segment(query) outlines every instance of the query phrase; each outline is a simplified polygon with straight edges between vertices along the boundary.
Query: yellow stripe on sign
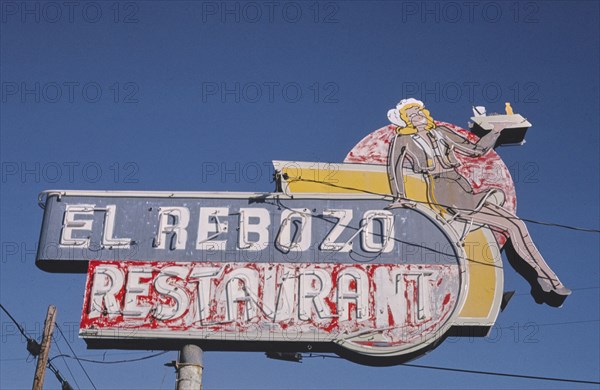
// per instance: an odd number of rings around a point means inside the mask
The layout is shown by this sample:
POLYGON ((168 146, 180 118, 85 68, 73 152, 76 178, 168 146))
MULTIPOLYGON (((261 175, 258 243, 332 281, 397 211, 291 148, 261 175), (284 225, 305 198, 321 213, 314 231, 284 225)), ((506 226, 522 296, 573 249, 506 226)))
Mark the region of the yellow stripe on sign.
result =
POLYGON ((287 180, 289 192, 294 193, 373 193, 387 195, 391 194, 387 172, 366 172, 346 170, 311 169, 301 168, 301 175, 298 176, 298 168, 283 168, 283 173, 288 175, 289 179, 287 180))
POLYGON ((496 294, 496 269, 494 261, 494 254, 491 247, 485 237, 482 229, 478 229, 467 234, 464 248, 466 253, 469 283, 466 301, 460 313, 459 317, 484 318, 488 317, 493 305, 496 294))
MULTIPOLYGON (((315 169, 285 167, 281 171, 289 177, 287 181, 288 189, 291 194, 298 193, 349 193, 353 194, 358 193, 372 193, 386 195, 391 195, 391 189, 387 171, 378 172, 353 170, 315 169)), ((427 189, 427 184, 421 175, 413 175, 405 174, 404 177, 406 197, 419 202, 428 202, 427 189)))

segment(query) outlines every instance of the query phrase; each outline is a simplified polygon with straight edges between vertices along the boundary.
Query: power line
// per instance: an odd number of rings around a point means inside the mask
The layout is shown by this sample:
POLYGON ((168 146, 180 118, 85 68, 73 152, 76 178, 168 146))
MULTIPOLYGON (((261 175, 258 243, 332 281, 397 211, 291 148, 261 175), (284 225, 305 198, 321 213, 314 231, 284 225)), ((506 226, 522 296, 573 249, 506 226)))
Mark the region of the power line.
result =
MULTIPOLYGON (((124 355, 134 355, 139 354, 145 351, 136 351, 134 352, 114 352, 109 356, 124 355)), ((89 358, 96 356, 102 356, 106 355, 106 351, 105 353, 100 353, 85 355, 80 355, 79 357, 80 359, 89 358)), ((10 358, 0 359, 1 362, 10 361, 18 361, 27 359, 27 357, 23 357, 19 358, 10 358)), ((51 360, 64 356, 57 355, 52 357, 51 360)), ((99 362, 105 362, 105 360, 96 360, 92 363, 99 362)), ((72 357, 67 354, 62 354, 66 357, 72 357)), ((143 358, 147 358, 145 355, 143 358)), ((110 353, 111 351, 107 351, 110 353)), ((165 351, 165 353, 167 352, 169 351, 165 351)))
MULTIPOLYGON (((65 360, 64 357, 62 359, 74 382, 77 388, 80 389, 80 387, 67 362, 66 359, 65 360)), ((59 350, 59 354, 63 355, 60 347, 53 335, 53 337, 52 338, 54 342, 54 344, 57 348, 59 350)))
POLYGON ((61 389, 64 390, 73 390, 73 389, 68 382, 63 378, 58 369, 56 369, 49 361, 48 363, 48 367, 54 374, 57 379, 61 385, 61 389))
MULTIPOLYGON (((57 323, 56 326, 59 331, 59 332, 67 344, 67 345, 75 357, 77 357, 76 353, 75 352, 71 346, 69 342, 62 331, 59 325, 57 323)), ((81 368, 89 381, 94 389, 96 390, 97 389, 86 370, 85 369, 79 360, 78 358, 77 360, 81 368)))
POLYGON ((524 218, 520 218, 517 217, 512 219, 520 219, 524 221, 528 222, 545 226, 556 227, 572 230, 577 231, 593 233, 600 233, 600 229, 594 229, 578 227, 573 226, 569 225, 547 222, 540 221, 524 218))
POLYGON ((22 327, 16 320, 1 303, 0 308, 5 312, 18 329, 23 337, 27 340, 27 350, 31 355, 35 357, 35 356, 39 355, 41 349, 41 345, 35 340, 28 335, 27 335, 25 331, 22 327))
MULTIPOLYGON (((41 347, 39 343, 29 336, 25 331, 3 305, 0 302, 0 307, 8 316, 17 327, 22 335, 27 339, 27 350, 31 355, 36 356, 40 354, 41 347)), ((47 367, 52 371, 59 382, 63 390, 73 390, 69 383, 62 377, 58 369, 53 366, 50 359, 47 363, 47 367)))
POLYGON ((99 364, 115 364, 135 362, 149 359, 163 355, 171 351, 163 351, 158 353, 138 358, 122 360, 112 361, 105 361, 89 359, 82 358, 76 357, 67 354, 59 355, 52 358, 64 357, 62 356, 80 361, 99 364))
POLYGON ((539 380, 574 383, 589 384, 600 384, 600 381, 591 381, 575 379, 538 376, 527 375, 507 373, 488 371, 472 370, 453 368, 432 366, 404 363, 403 366, 418 368, 431 369, 436 370, 458 372, 475 374, 497 376, 518 378, 539 380))
POLYGON ((21 334, 27 339, 33 339, 26 334, 24 330, 21 326, 1 303, 0 302, 0 307, 8 316, 17 327, 21 334))
MULTIPOLYGON (((600 384, 600 381, 592 381, 576 379, 528 375, 490 371, 474 370, 455 368, 404 363, 400 365, 408 367, 447 371, 472 374, 487 375, 528 379, 574 383, 589 384, 600 384)), ((62 383, 63 381, 58 370, 52 365, 51 360, 61 357, 65 357, 77 360, 94 388, 96 388, 81 363, 86 362, 100 364, 117 364, 135 362, 149 359, 163 355, 170 351, 164 351, 138 358, 113 361, 102 361, 77 357, 60 328, 57 327, 62 335, 74 356, 63 354, 56 355, 48 362, 48 366, 62 383)), ((575 321, 544 324, 538 324, 538 326, 562 325, 566 325, 582 323, 597 322, 600 320, 585 320, 581 321, 575 321)), ((345 359, 338 356, 322 354, 315 354, 312 353, 307 356, 303 355, 304 358, 328 358, 345 359)), ((16 322, 7 310, 0 304, 0 306, 16 325, 16 322)), ((22 330, 22 334, 27 338, 30 337, 22 330)), ((71 372, 71 376, 75 379, 71 372)), ((60 349, 57 344, 59 351, 60 353, 60 349)))
MULTIPOLYGON (((498 372, 490 371, 472 370, 456 368, 422 365, 406 363, 399 364, 408 367, 418 368, 465 373, 472 374, 487 375, 518 378, 528 379, 574 383, 591 384, 600 384, 600 381, 592 381, 576 379, 539 376, 528 375, 498 372)), ((338 356, 323 354, 314 354, 312 353, 307 356, 302 356, 305 358, 326 358, 345 359, 338 356)))
MULTIPOLYGON (((80 357, 76 357, 66 354, 61 354, 54 356, 51 360, 58 358, 69 358, 86 362, 100 364, 113 364, 126 363, 145 360, 162 355, 170 351, 164 351, 158 353, 132 359, 121 360, 113 361, 97 360, 80 357)), ((550 323, 542 323, 540 324, 532 322, 518 326, 520 327, 526 327, 528 324, 538 326, 538 327, 545 326, 574 325, 600 322, 600 320, 595 319, 593 320, 586 320, 570 321, 550 323)), ((26 357, 21 358, 12 358, 0 359, 0 361, 17 361, 25 359, 26 357)), ((513 326, 505 325, 496 325, 494 326, 500 329, 509 329, 513 326)), ((141 352, 126 352, 122 353, 117 353, 115 354, 127 355, 136 354, 141 352)), ((338 358, 335 356, 329 356, 327 357, 338 358)), ((98 354, 90 355, 91 356, 98 356, 98 354)))
POLYGON ((91 358, 97 356, 101 356, 104 362, 106 357, 108 354, 110 358, 111 357, 121 355, 137 355, 141 353, 144 353, 146 351, 123 351, 113 350, 109 350, 101 353, 92 353, 84 355, 80 355, 80 357, 85 358, 91 358))
MULTIPOLYGON (((343 186, 319 180, 308 179, 304 179, 301 177, 294 177, 290 178, 289 176, 285 179, 290 183, 297 181, 309 182, 327 185, 332 187, 356 191, 374 195, 378 195, 384 197, 393 199, 394 195, 375 192, 355 187, 351 187, 343 186)), ((600 229, 595 229, 579 227, 564 224, 560 224, 551 222, 547 222, 530 219, 522 218, 516 216, 514 217, 507 217, 507 219, 515 219, 546 226, 557 227, 578 231, 593 233, 600 233, 600 229)), ((423 204, 439 206, 445 208, 453 208, 452 206, 428 201, 423 201, 405 198, 410 201, 423 204)), ((455 208, 464 211, 469 211, 474 212, 474 209, 460 208, 455 208)), ((479 213, 489 215, 496 215, 491 213, 487 213, 483 211, 479 211, 479 213)))
MULTIPOLYGON (((543 323, 539 324, 534 322, 529 322, 525 324, 518 326, 521 328, 525 328, 531 326, 535 326, 539 327, 544 326, 570 325, 580 324, 591 323, 595 323, 600 322, 600 320, 581 320, 577 321, 567 321, 563 322, 547 323, 543 323)), ((514 327, 512 326, 499 326, 496 328, 503 329, 510 329, 514 327)))

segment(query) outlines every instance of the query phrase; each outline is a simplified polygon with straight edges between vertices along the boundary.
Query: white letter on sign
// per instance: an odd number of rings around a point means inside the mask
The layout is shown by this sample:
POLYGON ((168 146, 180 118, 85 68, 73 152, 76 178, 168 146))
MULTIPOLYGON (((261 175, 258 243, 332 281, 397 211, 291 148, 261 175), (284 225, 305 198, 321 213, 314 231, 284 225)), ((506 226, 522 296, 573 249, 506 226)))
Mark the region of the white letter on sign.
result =
POLYGON ((215 278, 219 278, 223 271, 222 267, 194 267, 189 277, 189 281, 197 281, 198 285, 197 291, 198 297, 197 296, 198 304, 199 320, 203 321, 209 317, 210 313, 209 303, 210 303, 211 280, 215 278))
POLYGON ((185 249, 187 238, 187 228, 190 218, 190 214, 188 208, 184 207, 160 207, 158 213, 159 222, 158 231, 153 246, 159 249, 165 249, 167 238, 167 234, 175 233, 175 244, 174 249, 185 249), (173 223, 169 221, 173 219, 173 223))
POLYGON ((268 229, 270 224, 270 215, 267 209, 259 208, 240 208, 239 239, 239 248, 254 251, 258 251, 263 249, 268 245, 269 239, 269 233, 268 229), (254 241, 249 241, 249 233, 254 233, 258 235, 258 240, 254 241), (259 222, 250 224, 250 218, 257 218, 259 222))
POLYGON ((121 314, 121 308, 115 296, 119 293, 123 286, 124 280, 124 276, 122 272, 117 266, 105 265, 103 266, 97 266, 94 271, 93 280, 90 293, 91 301, 88 317, 93 318, 99 317, 104 311, 104 307, 106 310, 106 314, 111 317, 121 314))
POLYGON ((113 238, 115 223, 116 205, 107 205, 105 214, 104 229, 102 240, 102 246, 119 246, 125 248, 129 248, 131 242, 130 238, 113 238))
POLYGON ((392 267, 384 266, 380 266, 375 270, 374 277, 374 282, 376 287, 375 294, 375 306, 376 328, 386 328, 392 326, 403 326, 407 321, 407 312, 405 292, 405 288, 400 270, 388 269, 392 267))
POLYGON ((264 272, 263 301, 263 310, 266 316, 276 322, 286 321, 292 318, 295 303, 296 285, 296 276, 295 267, 282 264, 282 265, 268 267, 264 272))
POLYGON ((256 270, 245 268, 237 268, 228 273, 222 282, 225 286, 227 313, 226 321, 229 322, 236 320, 238 316, 238 305, 243 304, 243 321, 249 321, 257 315, 258 293, 259 274, 256 270))
POLYGON ((224 217, 229 216, 229 209, 225 207, 221 208, 211 207, 201 207, 200 210, 198 234, 196 249, 201 250, 226 250, 226 240, 215 240, 213 239, 228 231, 228 224, 224 217), (215 221, 211 221, 212 218, 215 221))
POLYGON ((149 280, 144 283, 140 282, 140 278, 149 279, 152 277, 152 267, 132 267, 129 269, 126 286, 125 302, 123 310, 123 315, 129 317, 146 317, 152 306, 148 304, 139 304, 138 296, 149 296, 149 280))
POLYGON ((352 242, 341 243, 335 242, 344 230, 345 227, 349 226, 351 220, 353 215, 353 209, 344 209, 340 210, 323 210, 323 216, 336 218, 338 221, 331 230, 320 245, 320 250, 327 251, 350 252, 352 246, 352 242))
POLYGON ((352 302, 355 306, 355 313, 354 318, 357 320, 363 320, 368 318, 368 298, 369 284, 368 275, 362 270, 355 268, 348 268, 341 271, 338 277, 337 286, 337 308, 339 315, 341 321, 354 319, 350 310, 352 302))
POLYGON ((426 272, 424 273, 411 273, 404 275, 408 285, 413 288, 407 288, 407 295, 409 300, 415 303, 411 305, 411 322, 415 323, 431 319, 431 309, 430 305, 431 295, 432 272, 426 272))
POLYGON ((160 294, 168 296, 174 300, 174 305, 158 304, 154 313, 153 316, 160 320, 168 320, 176 318, 182 315, 188 307, 190 302, 188 295, 183 287, 174 283, 169 279, 177 278, 185 280, 189 271, 187 267, 183 266, 170 266, 164 268, 155 280, 154 285, 156 291, 160 294))
POLYGON ((306 209, 286 209, 281 214, 281 224, 278 235, 277 242, 278 246, 286 252, 295 251, 305 251, 310 248, 312 231, 312 222, 310 210, 306 209), (293 219, 300 219, 300 227, 297 227, 293 237, 291 225, 294 223, 293 219))
POLYGON ((307 321, 311 319, 312 315, 312 308, 315 308, 320 319, 328 319, 334 317, 331 313, 325 299, 329 294, 332 288, 331 277, 327 271, 320 269, 309 270, 301 271, 299 278, 299 319, 307 321))
POLYGON ((366 212, 365 212, 363 221, 364 227, 362 234, 362 245, 364 250, 368 252, 381 252, 388 253, 394 250, 394 218, 392 212, 385 210, 371 210, 366 212), (375 232, 374 223, 375 219, 381 221, 381 242, 375 242, 375 232))
POLYGON ((95 205, 87 204, 82 204, 80 205, 67 205, 65 211, 63 223, 63 227, 60 240, 60 244, 66 246, 75 246, 88 248, 90 243, 90 236, 92 228, 93 219, 76 219, 76 216, 88 216, 93 218, 94 209, 95 205), (86 237, 73 237, 74 231, 87 231, 88 233, 86 237))

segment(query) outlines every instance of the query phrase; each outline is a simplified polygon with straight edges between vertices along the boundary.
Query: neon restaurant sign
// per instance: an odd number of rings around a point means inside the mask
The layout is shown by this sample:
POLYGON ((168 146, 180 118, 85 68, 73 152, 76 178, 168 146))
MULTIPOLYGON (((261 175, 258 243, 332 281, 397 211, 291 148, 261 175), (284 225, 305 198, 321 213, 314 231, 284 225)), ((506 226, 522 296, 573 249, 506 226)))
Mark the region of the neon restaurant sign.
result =
POLYGON ((422 102, 406 98, 387 113, 391 123, 369 134, 350 151, 343 163, 274 161, 278 191, 262 193, 204 192, 44 191, 39 198, 45 211, 37 259, 37 266, 49 272, 88 272, 79 336, 92 348, 175 349, 194 342, 205 350, 232 350, 278 352, 334 352, 350 360, 369 365, 393 365, 412 359, 437 346, 448 335, 485 336, 494 324, 501 307, 503 288, 502 249, 531 284, 535 301, 558 307, 571 292, 560 281, 534 246, 523 222, 514 215, 516 201, 514 186, 508 170, 493 149, 502 144, 522 142, 530 123, 507 106, 507 114, 486 116, 481 107, 474 108, 472 132, 444 122, 434 121, 422 102))

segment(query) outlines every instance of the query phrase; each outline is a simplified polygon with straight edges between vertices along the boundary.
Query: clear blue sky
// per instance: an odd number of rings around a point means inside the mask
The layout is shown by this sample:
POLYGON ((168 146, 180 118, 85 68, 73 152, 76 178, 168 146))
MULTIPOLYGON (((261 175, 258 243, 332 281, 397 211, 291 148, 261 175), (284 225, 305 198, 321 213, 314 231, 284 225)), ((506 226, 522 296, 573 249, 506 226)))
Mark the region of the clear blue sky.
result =
MULTIPOLYGON (((474 104, 486 105, 489 111, 501 111, 506 100, 533 123, 524 146, 498 149, 515 178, 519 215, 524 218, 599 229, 599 18, 598 1, 466 2, 360 1, 336 2, 236 2, 168 1, 47 3, 2 1, 0 10, 1 134, 1 227, 0 300, 32 335, 39 336, 48 304, 58 306, 58 322, 79 357, 113 360, 145 356, 151 352, 88 350, 77 335, 86 275, 46 274, 33 264, 43 211, 37 206, 37 193, 49 189, 87 189, 209 191, 271 191, 269 163, 272 159, 339 162, 363 136, 387 123, 386 111, 407 94, 425 101, 435 118, 465 126, 474 104)), ((452 339, 414 363, 418 364, 597 381, 600 363, 599 315, 599 234, 528 224, 537 246, 573 294, 560 310, 535 304, 526 282, 507 265, 505 272, 506 289, 518 293, 499 317, 494 338, 452 339)), ((599 386, 484 376, 403 367, 369 368, 338 359, 305 359, 302 365, 269 360, 261 353, 205 353, 204 388, 594 388, 599 386)), ((159 357, 136 363, 112 365, 84 364, 97 388, 174 388, 174 369, 162 365, 177 358, 173 351, 159 357)), ((31 387, 35 364, 27 360, 24 340, 15 333, 7 316, 1 314, 0 389, 31 387)), ((91 386, 75 361, 56 359, 55 364, 72 385, 85 389, 91 386)), ((69 353, 67 344, 59 336, 51 354, 69 353)), ((59 387, 51 372, 45 377, 48 388, 59 387)))

